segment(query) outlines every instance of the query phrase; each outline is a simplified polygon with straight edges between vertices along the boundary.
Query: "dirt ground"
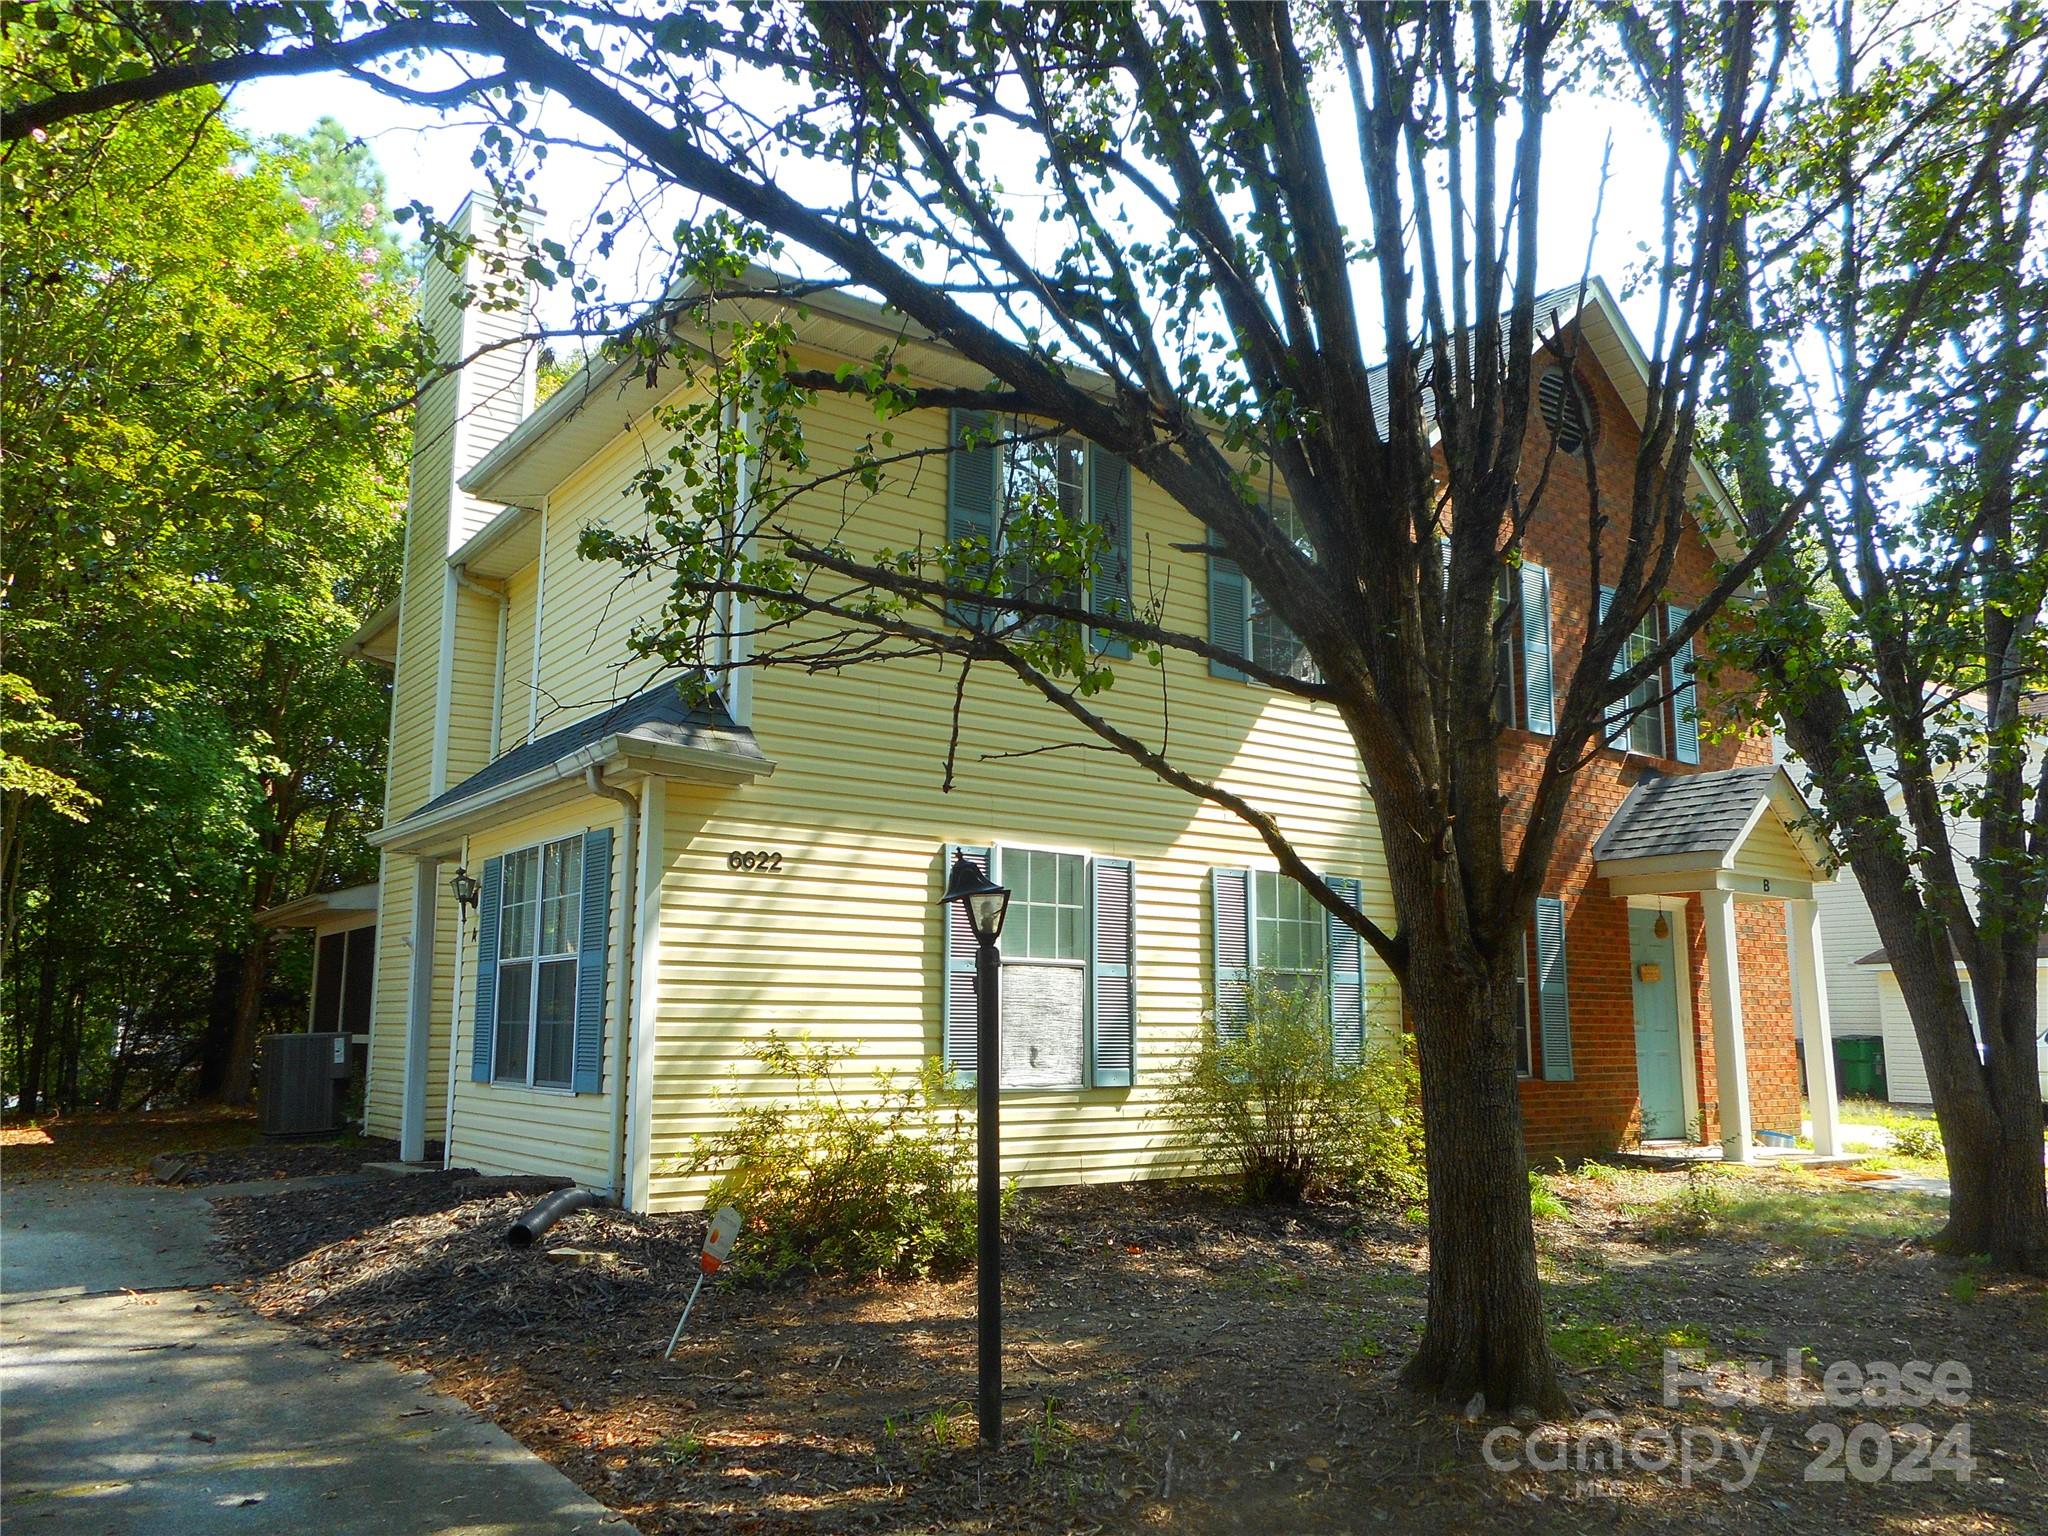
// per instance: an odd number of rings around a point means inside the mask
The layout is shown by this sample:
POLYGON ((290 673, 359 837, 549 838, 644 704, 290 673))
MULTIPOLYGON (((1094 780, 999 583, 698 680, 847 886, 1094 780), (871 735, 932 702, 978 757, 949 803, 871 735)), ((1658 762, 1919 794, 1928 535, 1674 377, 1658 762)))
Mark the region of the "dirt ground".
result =
POLYGON ((255 1197, 220 1205, 222 1245, 247 1268, 249 1301, 342 1347, 430 1369, 441 1386, 496 1420, 645 1532, 1206 1531, 2041 1532, 2048 1519, 2048 1286, 1979 1276, 1908 1241, 1935 1223, 1933 1202, 1787 1173, 1699 1176, 1599 1169, 1544 1181, 1561 1206, 1540 1222, 1554 1335, 1580 1415, 1613 1415, 1628 1451, 1615 1471, 1560 1455, 1558 1433, 1461 1418, 1407 1398, 1393 1378, 1422 1318, 1425 1251, 1420 1227, 1336 1204, 1289 1212, 1245 1208, 1197 1185, 1102 1187, 1025 1195, 1006 1241, 1005 1446, 987 1454, 973 1438, 974 1282, 767 1288, 729 1274, 709 1287, 673 1364, 659 1358, 693 1272, 700 1220, 587 1212, 563 1220, 538 1249, 512 1250, 500 1234, 531 1196, 481 1196, 454 1177, 418 1176, 362 1186, 341 1215, 326 1190, 255 1197), (1776 1376, 1744 1404, 1717 1407, 1694 1388, 1661 1402, 1662 1349, 1695 1344, 1715 1360, 1807 1358, 1811 1377, 1832 1361, 1960 1360, 1972 1375, 1962 1404, 1848 1408, 1794 1404, 1776 1376), (1833 1483, 1802 1476, 1827 1447, 1806 1437, 1821 1422, 1877 1425, 1852 1442, 1856 1471, 1833 1483), (1692 1447, 1677 1464, 1656 1469, 1660 1432, 1692 1447), (1965 1425, 1974 1467, 1958 1477, 1956 1426, 1965 1425), (1919 1458, 1917 1423, 1945 1456, 1919 1458), (1762 1443, 1753 1482, 1733 1483, 1762 1443), (1882 1462, 1902 1475, 1865 1481, 1882 1462))
POLYGON ((141 1113, 73 1115, 0 1125, 0 1174, 9 1180, 54 1179, 166 1182, 193 1185, 281 1179, 356 1171, 365 1162, 396 1158, 397 1143, 349 1134, 313 1141, 271 1141, 262 1136, 253 1110, 206 1107, 141 1113))
POLYGON ((248 1148, 261 1139, 254 1110, 227 1110, 210 1107, 134 1114, 83 1113, 24 1122, 10 1121, 0 1128, 0 1171, 8 1180, 75 1179, 144 1182, 150 1179, 150 1159, 167 1151, 213 1152, 248 1148))

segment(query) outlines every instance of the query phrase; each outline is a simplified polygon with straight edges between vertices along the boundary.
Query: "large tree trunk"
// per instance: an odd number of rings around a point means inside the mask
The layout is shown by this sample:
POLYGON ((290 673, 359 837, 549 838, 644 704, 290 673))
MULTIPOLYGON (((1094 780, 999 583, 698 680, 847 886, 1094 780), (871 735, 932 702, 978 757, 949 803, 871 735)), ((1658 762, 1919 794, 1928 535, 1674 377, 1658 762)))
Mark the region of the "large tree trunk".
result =
POLYGON ((30 1019, 27 1048, 18 1089, 20 1112, 24 1117, 34 1115, 42 1106, 49 1048, 54 1027, 57 968, 54 943, 46 935, 41 949, 36 997, 30 1019))
POLYGON ((191 1094, 196 1101, 212 1101, 221 1094, 229 1069, 233 1049, 238 1002, 240 998, 245 957, 242 951, 219 949, 214 955, 206 1021, 197 1044, 197 1066, 191 1094))
POLYGON ((1980 979, 1979 994, 1999 999, 1998 1016, 1985 1019, 1985 1038, 1994 1045, 1989 1063, 1981 1063, 1963 996, 1964 979, 1894 835, 1894 815, 1875 776, 1834 749, 1854 731, 1848 703, 1838 689, 1825 687, 1785 714, 1787 736, 1812 771, 1840 828, 1852 869, 1881 939, 1920 1049, 1950 1168, 1950 1220, 1933 1241, 1944 1253, 1985 1255, 2002 1266, 2038 1270, 2048 1265, 2048 1198, 2044 1198, 2040 1101, 2033 1041, 2036 983, 2033 935, 2021 934, 2003 951, 1987 943, 1983 963, 2000 974, 1980 979))
POLYGON ((1949 1221, 1933 1241, 1944 1253, 1985 1255, 2004 1268, 2048 1269, 2048 1194, 2044 1194, 2041 1112, 2033 1031, 2036 987, 2031 943, 2020 966, 1993 950, 1986 960, 2005 969, 2004 986, 1985 989, 2000 996, 1999 1016, 1985 1021, 1984 1035, 1992 1047, 1989 1063, 1980 1062, 1952 952, 1929 934, 1924 909, 1905 871, 1889 869, 1876 853, 1851 851, 1858 878, 1871 909, 1920 1047, 1949 1166, 1951 1189, 1949 1221))
POLYGON ((1942 1121, 1951 1177, 1950 1219, 1936 1243, 1948 1252, 1986 1255, 1997 1267, 2048 1273, 2048 1175, 2044 1175, 2041 1106, 2035 1038, 2037 977, 2034 945, 2024 944, 2022 954, 1994 954, 2005 972, 2000 993, 1997 1014, 1986 1018, 1984 1028, 1991 1059, 1980 1075, 1982 1092, 1967 1101, 1971 1113, 1942 1121))
POLYGON ((240 980, 234 1000, 232 1030, 226 1064, 219 1090, 219 1102, 234 1107, 249 1102, 253 1087, 256 1039, 267 969, 269 943, 267 935, 261 935, 240 956, 240 980))
POLYGON ((81 1079, 86 981, 80 977, 66 998, 58 1036, 61 1048, 56 1102, 63 1113, 76 1113, 82 1106, 81 1079))
POLYGON ((1429 1200, 1430 1277, 1424 1337, 1401 1378, 1410 1387, 1464 1407, 1481 1398, 1484 1407, 1498 1413, 1554 1415, 1567 1407, 1549 1348, 1538 1276, 1514 1049, 1517 1013, 1512 972, 1489 976, 1474 956, 1461 964, 1444 949, 1432 954, 1420 944, 1402 986, 1417 1027, 1429 1200))

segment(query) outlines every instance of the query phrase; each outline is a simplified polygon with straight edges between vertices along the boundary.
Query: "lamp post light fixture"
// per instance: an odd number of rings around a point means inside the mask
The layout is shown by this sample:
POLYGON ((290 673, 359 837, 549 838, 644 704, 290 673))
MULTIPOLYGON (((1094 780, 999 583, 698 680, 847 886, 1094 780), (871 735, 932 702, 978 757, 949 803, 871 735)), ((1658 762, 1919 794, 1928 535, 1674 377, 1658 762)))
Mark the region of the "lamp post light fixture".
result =
POLYGON ((449 884, 459 908, 474 911, 479 904, 481 887, 480 882, 468 873, 466 866, 459 866, 449 884))
POLYGON ((992 1448, 1001 1439, 1001 1333, 999 1111, 999 968, 997 946, 1011 892, 996 883, 963 854, 953 864, 940 904, 959 901, 976 940, 977 1255, 978 1421, 981 1440, 992 1448))

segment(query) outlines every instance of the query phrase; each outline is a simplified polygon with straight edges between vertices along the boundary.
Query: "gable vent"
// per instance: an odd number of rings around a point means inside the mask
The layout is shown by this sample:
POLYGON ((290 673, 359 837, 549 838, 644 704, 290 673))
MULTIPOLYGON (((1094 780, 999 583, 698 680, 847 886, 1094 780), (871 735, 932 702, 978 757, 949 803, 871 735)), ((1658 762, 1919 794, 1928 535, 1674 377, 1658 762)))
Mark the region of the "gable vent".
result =
POLYGON ((1542 415, 1554 435, 1558 451, 1568 454, 1578 453, 1591 436, 1591 415, 1582 391, 1566 370, 1552 369, 1543 375, 1538 384, 1539 401, 1542 415))

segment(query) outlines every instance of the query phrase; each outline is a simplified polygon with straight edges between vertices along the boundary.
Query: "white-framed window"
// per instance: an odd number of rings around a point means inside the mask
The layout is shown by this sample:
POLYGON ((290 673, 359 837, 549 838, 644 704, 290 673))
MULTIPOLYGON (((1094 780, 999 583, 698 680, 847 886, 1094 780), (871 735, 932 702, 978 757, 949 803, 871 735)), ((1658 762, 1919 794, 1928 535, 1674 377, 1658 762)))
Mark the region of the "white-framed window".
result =
MULTIPOLYGON (((1319 673, 1301 641, 1273 611, 1267 600, 1247 581, 1246 586, 1247 631, 1245 653, 1255 663, 1269 671, 1305 681, 1319 680, 1319 673)), ((1269 502, 1265 508, 1281 530, 1307 557, 1314 559, 1313 549, 1298 513, 1289 503, 1269 502)))
MULTIPOLYGON (((1631 752, 1654 757, 1666 756, 1662 679, 1653 675, 1629 693, 1623 708, 1632 712, 1626 731, 1626 747, 1631 752)), ((1659 646, 1661 606, 1653 605, 1625 644, 1621 665, 1623 669, 1635 666, 1648 657, 1659 646)))
MULTIPOLYGON (((1075 595, 1057 589, 1052 581, 1033 569, 1027 552, 1032 541, 1017 532, 1020 520, 1055 515, 1073 524, 1084 518, 1088 456, 1082 439, 1065 436, 1013 439, 1005 445, 1003 502, 997 528, 996 553, 1007 569, 1011 586, 1019 594, 1051 602, 1074 601, 1075 595)), ((1016 626, 1028 630, 1041 621, 1025 619, 1016 626)))
POLYGON ((506 854, 502 864, 492 1074, 493 1082, 535 1087, 568 1089, 572 1087, 582 879, 582 837, 572 836, 506 854))
POLYGON ((1323 909, 1297 880, 1276 870, 1253 870, 1251 961, 1254 969, 1283 977, 1290 986, 1311 987, 1324 985, 1328 967, 1328 921, 1323 909))
POLYGON ((1004 846, 997 849, 998 877, 1013 892, 998 945, 1002 968, 1003 1019, 1001 1081, 1005 1088, 1065 1089, 1081 1087, 1085 1079, 1089 932, 1085 854, 1004 846))

